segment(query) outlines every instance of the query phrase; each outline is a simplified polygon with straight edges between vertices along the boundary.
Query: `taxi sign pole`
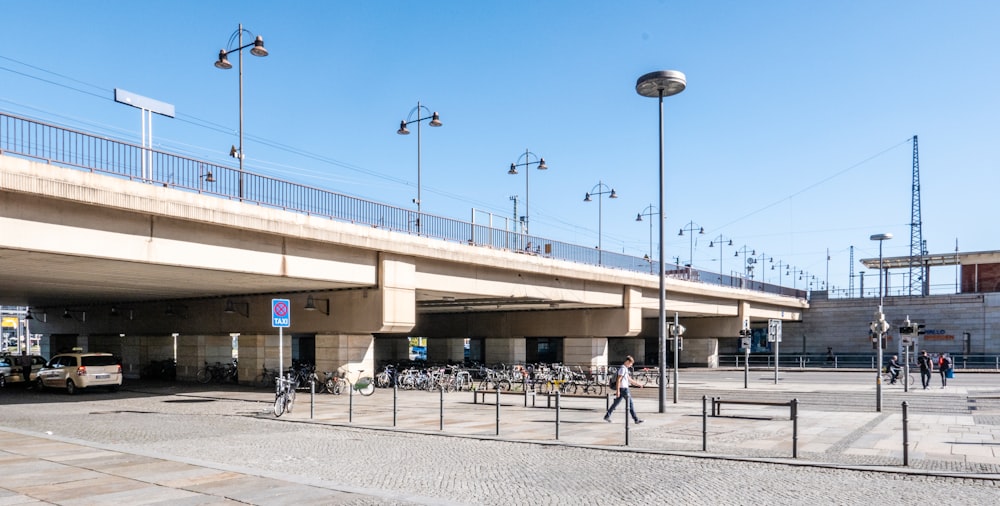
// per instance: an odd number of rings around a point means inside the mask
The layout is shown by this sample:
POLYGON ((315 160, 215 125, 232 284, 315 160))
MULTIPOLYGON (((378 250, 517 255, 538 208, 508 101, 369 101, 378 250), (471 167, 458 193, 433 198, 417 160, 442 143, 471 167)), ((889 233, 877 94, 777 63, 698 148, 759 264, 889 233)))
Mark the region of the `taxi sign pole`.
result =
POLYGON ((283 355, 283 328, 290 326, 290 303, 289 299, 272 299, 271 303, 272 307, 272 327, 279 327, 279 362, 278 375, 284 378, 283 355))

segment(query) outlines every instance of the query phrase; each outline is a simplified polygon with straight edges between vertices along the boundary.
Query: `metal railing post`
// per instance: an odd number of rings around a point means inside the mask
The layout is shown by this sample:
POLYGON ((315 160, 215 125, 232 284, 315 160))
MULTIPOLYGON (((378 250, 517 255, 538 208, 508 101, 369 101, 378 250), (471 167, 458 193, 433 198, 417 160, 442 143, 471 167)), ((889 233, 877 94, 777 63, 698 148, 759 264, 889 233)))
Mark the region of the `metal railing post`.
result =
POLYGON ((497 387, 496 394, 496 435, 499 436, 500 434, 500 389, 497 387))
POLYGON ((909 466, 909 451, 908 422, 908 401, 903 401, 901 406, 902 410, 903 455, 903 466, 909 466))
POLYGON ((555 439, 559 441, 560 417, 560 400, 561 396, 559 391, 557 389, 556 394, 555 419, 555 439))
POLYGON ((393 427, 397 427, 398 409, 398 388, 394 383, 393 390, 393 427))
POLYGON ((793 425, 792 448, 793 458, 797 458, 798 427, 798 416, 797 409, 798 403, 797 398, 793 398, 790 402, 791 410, 791 414, 793 425))
POLYGON ((702 426, 702 451, 707 451, 707 417, 708 419, 707 410, 707 396, 703 395, 702 402, 702 426))
POLYGON ((315 403, 314 399, 315 395, 315 378, 310 378, 310 419, 314 419, 314 409, 315 403))
POLYGON ((440 387, 440 407, 439 430, 443 431, 444 421, 444 387, 442 384, 440 387))

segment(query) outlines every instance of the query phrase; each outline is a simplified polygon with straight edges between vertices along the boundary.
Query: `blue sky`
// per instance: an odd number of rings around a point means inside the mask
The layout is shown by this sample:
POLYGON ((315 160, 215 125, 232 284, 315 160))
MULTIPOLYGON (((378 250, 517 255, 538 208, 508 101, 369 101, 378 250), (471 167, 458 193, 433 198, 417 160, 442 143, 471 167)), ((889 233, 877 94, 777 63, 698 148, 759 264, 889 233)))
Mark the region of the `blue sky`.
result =
MULTIPOLYGON (((649 226, 634 217, 658 200, 657 101, 636 95, 635 80, 648 71, 674 68, 687 74, 688 89, 665 100, 667 257, 687 262, 692 243, 676 231, 692 222, 706 230, 694 242, 694 267, 718 271, 721 252, 708 241, 721 236, 734 242, 721 250, 722 272, 742 270, 734 251, 742 247, 806 271, 837 288, 847 288, 851 245, 856 259, 879 255, 870 234, 891 232, 896 238, 885 243, 885 256, 909 254, 913 134, 919 135, 923 233, 931 253, 974 251, 1000 249, 993 208, 1000 177, 997 150, 1000 3, 989 1, 575 1, 331 1, 327 2, 39 1, 5 3, 0 42, 0 110, 140 142, 140 112, 112 101, 114 87, 174 104, 178 118, 154 117, 154 141, 158 148, 229 164, 228 147, 237 142, 237 70, 217 70, 212 64, 239 23, 265 40, 267 59, 244 55, 246 169, 404 207, 416 196, 416 135, 397 136, 398 123, 420 102, 441 115, 443 128, 422 128, 422 211, 462 219, 493 213, 499 218, 513 217, 511 196, 518 194, 523 215, 526 177, 506 174, 526 149, 545 158, 550 170, 530 173, 531 234, 583 245, 598 244, 598 205, 582 199, 600 181, 614 188, 620 198, 603 201, 603 248, 638 256, 649 253, 649 226)), ((954 269, 933 272, 931 283, 953 289, 954 269)), ((767 282, 778 282, 778 269, 764 273, 767 282)))

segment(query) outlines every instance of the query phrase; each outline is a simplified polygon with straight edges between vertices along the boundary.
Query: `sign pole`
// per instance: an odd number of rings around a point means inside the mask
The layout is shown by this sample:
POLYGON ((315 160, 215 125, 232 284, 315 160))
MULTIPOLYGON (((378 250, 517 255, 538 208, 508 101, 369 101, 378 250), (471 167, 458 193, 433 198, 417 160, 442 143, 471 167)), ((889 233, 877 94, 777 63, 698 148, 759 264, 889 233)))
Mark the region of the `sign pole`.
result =
POLYGON ((279 330, 279 362, 278 375, 284 377, 283 356, 283 329, 290 326, 290 303, 289 299, 272 299, 271 303, 272 309, 272 327, 277 327, 279 330))

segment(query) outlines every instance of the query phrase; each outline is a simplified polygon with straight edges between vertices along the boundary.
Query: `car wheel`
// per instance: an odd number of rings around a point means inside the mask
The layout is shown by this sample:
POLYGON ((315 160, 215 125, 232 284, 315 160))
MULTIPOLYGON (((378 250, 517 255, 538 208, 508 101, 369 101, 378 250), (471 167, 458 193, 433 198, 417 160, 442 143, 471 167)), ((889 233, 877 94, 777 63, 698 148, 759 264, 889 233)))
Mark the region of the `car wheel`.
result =
POLYGON ((45 387, 41 377, 37 377, 35 381, 37 390, 42 391, 45 387))
POLYGON ((67 392, 69 395, 73 395, 77 393, 77 388, 74 383, 72 379, 68 379, 66 384, 66 388, 67 392))

